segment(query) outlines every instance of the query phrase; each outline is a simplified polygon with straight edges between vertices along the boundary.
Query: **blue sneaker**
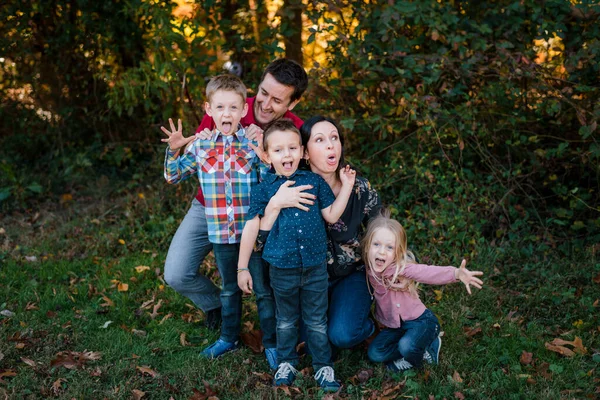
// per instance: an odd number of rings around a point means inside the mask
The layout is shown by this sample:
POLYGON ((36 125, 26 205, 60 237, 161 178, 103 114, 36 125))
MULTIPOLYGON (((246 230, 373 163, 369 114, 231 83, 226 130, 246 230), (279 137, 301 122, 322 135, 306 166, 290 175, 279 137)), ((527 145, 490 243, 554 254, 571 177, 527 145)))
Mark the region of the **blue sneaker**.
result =
POLYGON ((413 368, 413 365, 409 362, 403 358, 387 363, 386 366, 389 371, 395 372, 399 372, 408 370, 413 368))
POLYGON ((293 382, 298 372, 290 363, 284 362, 279 365, 276 373, 274 379, 274 386, 281 386, 285 385, 290 386, 293 382))
POLYGON ((265 348, 265 356, 269 365, 272 370, 276 370, 278 368, 277 357, 277 349, 275 348, 265 348))
POLYGON ((219 339, 211 345, 204 349, 200 354, 201 357, 212 359, 219 357, 227 352, 235 350, 239 348, 239 343, 238 341, 231 343, 232 342, 227 342, 221 339, 219 339))
POLYGON ((439 354, 441 347, 441 337, 437 336, 428 347, 423 356, 423 360, 430 364, 437 365, 439 360, 439 354))
POLYGON ((340 383, 335 380, 334 372, 333 368, 329 366, 326 366, 319 369, 315 375, 315 378, 324 392, 330 393, 337 392, 341 387, 340 383))

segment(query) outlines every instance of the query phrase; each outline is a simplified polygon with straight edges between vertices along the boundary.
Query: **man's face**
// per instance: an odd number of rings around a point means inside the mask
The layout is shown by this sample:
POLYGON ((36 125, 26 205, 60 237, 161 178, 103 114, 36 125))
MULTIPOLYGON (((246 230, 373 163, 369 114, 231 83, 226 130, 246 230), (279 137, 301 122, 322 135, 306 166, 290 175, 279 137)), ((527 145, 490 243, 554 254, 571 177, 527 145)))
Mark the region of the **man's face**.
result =
POLYGON ((287 86, 277 81, 272 75, 267 73, 259 86, 254 105, 254 115, 259 126, 263 127, 267 124, 282 117, 288 110, 292 110, 300 100, 291 101, 291 97, 294 91, 293 86, 287 86))
POLYGON ((205 104, 207 114, 212 117, 218 130, 224 135, 229 136, 236 132, 241 118, 245 116, 248 108, 242 97, 237 92, 226 90, 217 90, 212 96, 210 101, 205 104))

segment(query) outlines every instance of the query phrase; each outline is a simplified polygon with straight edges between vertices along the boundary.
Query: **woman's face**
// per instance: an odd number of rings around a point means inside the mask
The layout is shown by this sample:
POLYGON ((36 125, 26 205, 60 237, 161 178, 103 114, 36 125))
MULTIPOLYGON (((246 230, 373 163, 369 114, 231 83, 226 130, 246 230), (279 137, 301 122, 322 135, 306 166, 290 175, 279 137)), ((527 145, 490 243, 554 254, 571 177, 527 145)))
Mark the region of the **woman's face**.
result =
POLYGON ((342 146, 340 140, 340 136, 338 131, 334 125, 327 121, 322 121, 315 124, 311 131, 311 135, 306 147, 306 158, 310 163, 310 167, 313 172, 322 176, 337 172, 342 152, 342 146))

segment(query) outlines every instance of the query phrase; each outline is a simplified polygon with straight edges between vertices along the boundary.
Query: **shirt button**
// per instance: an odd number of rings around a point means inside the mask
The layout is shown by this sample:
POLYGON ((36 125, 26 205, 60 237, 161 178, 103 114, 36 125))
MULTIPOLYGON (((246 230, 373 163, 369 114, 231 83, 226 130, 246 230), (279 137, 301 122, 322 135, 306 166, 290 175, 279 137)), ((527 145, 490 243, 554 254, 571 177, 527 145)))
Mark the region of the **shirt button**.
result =
POLYGON ((304 249, 304 246, 300 246, 300 249, 304 249))
POLYGON ((300 233, 302 233, 302 230, 297 231, 300 233))
POLYGON ((396 307, 399 308, 400 308, 400 304, 396 304, 396 307))
POLYGON ((295 216, 298 216, 298 213, 295 213, 295 216))

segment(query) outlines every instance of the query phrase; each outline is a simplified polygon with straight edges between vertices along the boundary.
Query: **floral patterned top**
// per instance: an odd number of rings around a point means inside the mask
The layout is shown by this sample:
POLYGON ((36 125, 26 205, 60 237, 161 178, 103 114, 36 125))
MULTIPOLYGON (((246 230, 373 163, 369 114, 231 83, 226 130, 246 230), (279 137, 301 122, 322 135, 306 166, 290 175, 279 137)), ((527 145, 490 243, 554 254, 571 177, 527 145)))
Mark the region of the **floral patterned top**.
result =
POLYGON ((334 224, 328 224, 328 249, 327 253, 329 278, 333 279, 346 276, 355 271, 364 269, 361 252, 360 241, 369 221, 377 215, 381 207, 380 200, 376 190, 372 188, 368 180, 357 176, 353 190, 345 210, 339 220, 334 224))

